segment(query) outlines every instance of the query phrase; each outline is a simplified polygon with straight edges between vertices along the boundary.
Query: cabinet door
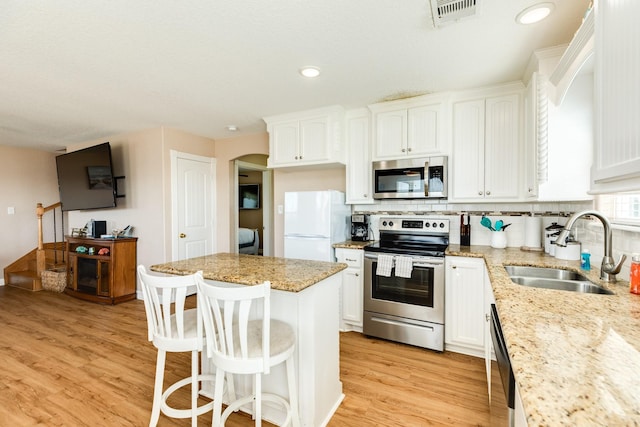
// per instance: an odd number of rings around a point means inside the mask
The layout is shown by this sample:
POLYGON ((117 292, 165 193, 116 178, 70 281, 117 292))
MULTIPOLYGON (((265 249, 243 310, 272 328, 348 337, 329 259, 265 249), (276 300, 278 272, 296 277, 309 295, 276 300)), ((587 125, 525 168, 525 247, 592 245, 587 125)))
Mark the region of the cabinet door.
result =
POLYGON ((523 162, 524 166, 523 170, 524 176, 524 194, 525 198, 536 198, 538 195, 538 134, 537 126, 538 122, 538 106, 539 102, 538 91, 538 72, 532 74, 532 76, 526 91, 524 102, 524 153, 523 162))
POLYGON ((485 120, 484 99, 476 100, 455 103, 453 107, 453 128, 452 167, 449 173, 451 177, 451 199, 484 200, 484 150, 485 120))
POLYGON ((289 164, 297 162, 299 158, 298 139, 299 141, 299 125, 297 121, 274 123, 270 132, 270 164, 274 165, 289 164))
POLYGON ((347 119, 347 138, 348 156, 346 168, 346 202, 350 204, 356 204, 373 203, 372 190, 372 171, 369 146, 369 116, 363 116, 351 117, 347 119))
POLYGON ((445 344, 449 350, 482 357, 485 353, 484 339, 485 333, 484 280, 484 260, 460 257, 446 257, 445 307, 445 344))
POLYGON ((342 317, 345 322, 357 326, 362 326, 363 314, 363 276, 360 268, 348 268, 344 270, 343 279, 343 290, 342 294, 343 302, 343 307, 342 317))
POLYGON ((407 154, 411 156, 422 156, 441 152, 439 133, 440 131, 440 121, 442 121, 443 109, 442 104, 412 108, 408 110, 407 125, 407 154))
POLYGON ((324 161, 330 159, 329 150, 331 147, 330 142, 329 121, 327 116, 313 118, 300 121, 299 127, 300 129, 300 139, 299 160, 306 163, 309 162, 324 161))
POLYGON ((640 3, 636 0, 599 1, 595 10, 595 83, 596 129, 594 158, 592 173, 594 190, 601 192, 640 190, 640 101, 640 85, 637 78, 640 73, 640 53, 638 46, 640 31, 637 22, 640 11, 640 3))
POLYGON ((111 278, 110 273, 110 262, 108 261, 99 260, 97 265, 98 269, 97 290, 97 294, 101 296, 110 296, 111 290, 110 282, 111 278))
POLYGON ((520 149, 521 145, 520 132, 520 95, 516 94, 501 96, 486 99, 485 124, 485 197, 493 199, 518 199, 520 186, 520 149))
POLYGON ((393 159, 407 155, 407 148, 406 144, 407 138, 407 109, 377 113, 375 117, 375 124, 376 130, 374 150, 374 160, 383 159, 393 159))

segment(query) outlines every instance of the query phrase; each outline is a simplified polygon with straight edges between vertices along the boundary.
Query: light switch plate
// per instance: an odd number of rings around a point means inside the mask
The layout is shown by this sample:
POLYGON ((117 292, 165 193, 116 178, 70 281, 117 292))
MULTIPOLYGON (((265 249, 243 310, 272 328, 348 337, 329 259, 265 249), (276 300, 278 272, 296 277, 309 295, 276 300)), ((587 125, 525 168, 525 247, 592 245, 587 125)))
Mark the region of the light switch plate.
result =
POLYGON ((15 208, 13 207, 8 207, 7 210, 8 215, 14 215, 15 213, 15 208))

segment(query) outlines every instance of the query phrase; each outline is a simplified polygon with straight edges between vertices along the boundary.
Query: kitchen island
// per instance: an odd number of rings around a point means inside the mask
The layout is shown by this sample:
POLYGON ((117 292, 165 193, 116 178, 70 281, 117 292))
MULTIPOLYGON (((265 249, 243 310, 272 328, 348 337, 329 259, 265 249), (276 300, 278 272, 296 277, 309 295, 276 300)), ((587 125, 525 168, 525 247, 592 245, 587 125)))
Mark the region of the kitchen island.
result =
MULTIPOLYGON (((236 254, 220 253, 185 260, 150 266, 151 271, 170 274, 184 275, 202 271, 206 281, 225 286, 254 285, 267 280, 271 282, 271 317, 291 324, 296 334, 296 376, 298 384, 299 410, 302 426, 323 426, 327 424, 344 397, 339 376, 339 295, 343 271, 347 264, 236 254)), ((275 367, 263 382, 263 390, 288 397, 284 365, 275 367)), ((263 410, 263 418, 280 425, 284 418, 280 407, 270 407, 266 401, 263 410)), ((250 390, 250 383, 241 378, 236 378, 236 392, 240 395, 250 390)), ((203 394, 213 397, 212 388, 203 385, 203 394)), ((203 363, 203 373, 214 371, 207 363, 203 363)))
POLYGON ((597 425, 620 426, 640 424, 640 351, 640 295, 629 294, 628 282, 621 280, 615 284, 607 284, 599 280, 599 269, 594 267, 590 272, 580 271, 580 262, 559 260, 543 253, 525 252, 515 248, 495 249, 484 246, 461 247, 451 244, 446 255, 484 258, 488 271, 512 367, 523 405, 528 425, 567 426, 597 425), (616 295, 586 294, 527 287, 513 283, 505 270, 504 265, 517 265, 560 268, 576 271, 586 275, 591 281, 613 291, 616 295))

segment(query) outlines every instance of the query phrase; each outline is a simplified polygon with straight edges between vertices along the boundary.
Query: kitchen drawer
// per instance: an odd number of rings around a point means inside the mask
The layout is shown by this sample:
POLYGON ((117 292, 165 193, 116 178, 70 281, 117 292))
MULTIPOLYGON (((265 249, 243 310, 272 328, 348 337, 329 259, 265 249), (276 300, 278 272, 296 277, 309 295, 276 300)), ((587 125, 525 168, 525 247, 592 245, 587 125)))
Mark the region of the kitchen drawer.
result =
POLYGON ((364 251, 359 249, 354 249, 336 248, 336 257, 339 262, 346 263, 350 267, 361 268, 363 265, 363 259, 364 251))

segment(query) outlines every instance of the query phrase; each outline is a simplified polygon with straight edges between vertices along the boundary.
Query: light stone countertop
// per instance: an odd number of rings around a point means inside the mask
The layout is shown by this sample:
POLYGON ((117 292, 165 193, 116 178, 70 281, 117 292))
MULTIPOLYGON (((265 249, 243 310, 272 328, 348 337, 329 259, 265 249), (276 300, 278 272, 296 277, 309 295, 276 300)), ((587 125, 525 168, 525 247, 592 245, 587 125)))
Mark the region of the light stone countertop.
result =
POLYGON ((353 249, 362 249, 366 246, 370 244, 374 243, 374 241, 355 241, 349 240, 347 241, 334 244, 333 245, 334 248, 353 249))
POLYGON ((616 285, 605 284, 599 280, 599 266, 593 266, 587 276, 593 281, 614 291, 617 295, 587 294, 527 287, 512 283, 503 265, 520 265, 563 268, 585 273, 579 267, 579 261, 563 261, 539 252, 523 252, 516 248, 495 249, 485 246, 462 248, 458 245, 450 245, 446 255, 484 258, 486 263, 515 377, 518 384, 529 426, 617 426, 640 425, 640 295, 629 294, 627 281, 620 278, 616 285))
POLYGON ((299 292, 308 287, 347 268, 347 264, 339 263, 250 255, 242 254, 219 253, 195 258, 151 266, 150 270, 162 273, 181 275, 192 274, 201 270, 205 279, 248 285, 253 285, 261 283, 267 280, 271 282, 271 288, 291 292, 299 292))

